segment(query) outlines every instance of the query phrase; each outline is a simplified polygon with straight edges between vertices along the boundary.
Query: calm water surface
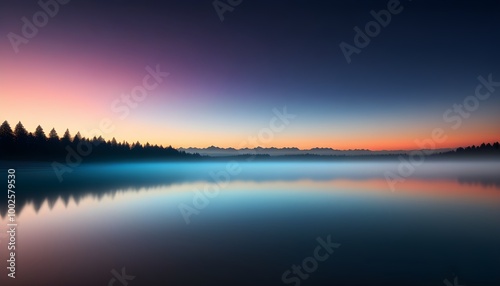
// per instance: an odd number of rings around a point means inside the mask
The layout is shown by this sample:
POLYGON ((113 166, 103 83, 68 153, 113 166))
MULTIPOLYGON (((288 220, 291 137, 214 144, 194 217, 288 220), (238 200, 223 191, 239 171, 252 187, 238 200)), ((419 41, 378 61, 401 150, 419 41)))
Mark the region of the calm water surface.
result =
MULTIPOLYGON (((453 285, 456 276, 460 285, 500 285, 500 163, 427 163, 418 167, 411 176, 396 184, 392 192, 384 175, 387 170, 397 174, 398 164, 389 162, 351 163, 284 162, 242 163, 235 165, 224 162, 213 163, 98 164, 79 166, 60 183, 51 168, 36 166, 17 168, 17 268, 15 280, 7 278, 5 237, 0 236, 0 256, 3 262, 0 285, 19 285, 124 285, 114 278, 113 270, 135 277, 127 285, 448 285, 453 285), (341 244, 323 261, 310 262, 321 239, 341 244), (302 266, 305 260, 310 273, 302 269, 302 276, 293 273, 292 265, 302 266), (205 189, 211 192, 209 197, 201 195, 205 189)), ((0 226, 5 234, 6 205, 2 199, 0 226)), ((322 247, 321 255, 328 253, 322 247)))

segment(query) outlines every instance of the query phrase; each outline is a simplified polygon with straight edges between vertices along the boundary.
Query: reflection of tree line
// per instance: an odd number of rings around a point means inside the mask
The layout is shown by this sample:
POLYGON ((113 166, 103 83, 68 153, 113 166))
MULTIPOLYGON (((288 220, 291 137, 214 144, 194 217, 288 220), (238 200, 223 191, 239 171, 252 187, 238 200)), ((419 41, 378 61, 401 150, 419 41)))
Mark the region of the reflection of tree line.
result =
POLYGON ((115 138, 106 141, 100 136, 89 139, 81 136, 79 132, 72 138, 68 128, 61 139, 54 128, 50 131, 48 138, 41 126, 37 127, 34 133, 28 132, 20 121, 12 131, 8 122, 4 121, 0 126, 0 159, 7 160, 64 160, 70 149, 75 150, 83 149, 86 153, 91 148, 88 157, 94 160, 107 160, 160 159, 185 159, 199 157, 198 155, 188 154, 183 151, 178 151, 170 146, 166 147, 156 145, 144 144, 138 142, 131 144, 125 141, 121 142, 117 142, 115 138))
MULTIPOLYGON (((28 204, 33 204, 34 209, 37 213, 45 202, 51 210, 59 199, 66 205, 72 200, 76 203, 85 198, 89 197, 99 200, 106 196, 113 197, 118 193, 129 192, 138 192, 145 189, 164 187, 192 182, 198 182, 208 180, 202 173, 192 176, 186 177, 174 170, 154 172, 150 171, 138 172, 131 170, 116 173, 103 171, 83 171, 75 170, 75 174, 68 176, 61 184, 55 177, 51 168, 47 166, 30 167, 31 172, 24 168, 20 172, 16 172, 16 188, 18 192, 16 199, 18 214, 28 204)), ((478 184, 484 187, 494 187, 500 191, 500 178, 494 174, 474 176, 470 175, 459 175, 446 178, 464 185, 473 185, 478 184)), ((241 178, 245 180, 250 180, 260 182, 283 180, 297 181, 304 180, 308 176, 289 178, 280 176, 277 178, 273 177, 261 178, 241 178)), ((7 213, 7 204, 0 201, 0 214, 3 218, 7 213)), ((332 180, 332 177, 318 177, 313 180, 332 180)), ((357 180, 374 179, 371 176, 357 178, 357 180)), ((345 179, 343 176, 337 179, 345 179)))
MULTIPOLYGON (((47 137, 39 125, 33 133, 28 133, 20 122, 15 127, 14 132, 6 120, 0 127, 0 160, 31 160, 50 161, 65 157, 67 153, 66 147, 76 148, 81 141, 93 145, 93 150, 91 156, 94 160, 172 159, 203 158, 218 161, 240 160, 244 161, 255 160, 328 160, 332 159, 341 160, 365 160, 369 158, 376 160, 393 160, 402 155, 365 155, 350 156, 294 155, 280 156, 258 155, 254 156, 246 155, 211 158, 203 156, 187 154, 171 147, 153 146, 149 144, 142 145, 138 142, 131 145, 127 142, 117 143, 114 138, 110 141, 105 141, 102 137, 89 139, 81 137, 79 133, 72 138, 68 129, 61 139, 53 128, 47 137)), ((77 171, 61 183, 57 181, 50 166, 42 166, 52 174, 41 172, 29 172, 29 168, 37 166, 21 166, 21 169, 28 172, 22 172, 16 174, 17 179, 16 186, 23 192, 16 196, 18 208, 22 209, 27 203, 33 202, 36 212, 46 200, 51 208, 59 198, 67 204, 72 197, 77 203, 82 197, 93 196, 99 199, 108 194, 113 194, 120 190, 128 189, 137 190, 144 187, 163 186, 192 181, 180 174, 170 173, 167 176, 149 173, 143 173, 134 175, 124 174, 113 176, 106 174, 82 174, 77 171)), ((484 144, 457 149, 453 151, 431 155, 430 158, 500 158, 499 142, 491 144, 484 144)), ((500 179, 491 177, 470 177, 458 176, 458 182, 462 184, 480 184, 484 186, 493 186, 500 187, 500 179)), ((0 215, 5 216, 7 209, 3 202, 0 206, 0 215)))
POLYGON ((459 176, 457 180, 459 184, 468 185, 480 185, 484 187, 495 187, 500 189, 500 179, 498 176, 494 176, 490 177, 484 176, 477 177, 471 176, 459 176))
MULTIPOLYGON (((32 203, 36 212, 40 209, 43 204, 47 201, 50 210, 60 198, 66 206, 71 199, 78 204, 79 201, 89 196, 99 200, 106 196, 113 196, 117 193, 128 191, 138 191, 145 188, 165 187, 178 183, 187 182, 180 176, 170 175, 149 175, 142 173, 135 176, 129 173, 123 175, 104 172, 100 173, 96 172, 76 174, 66 177, 64 181, 60 183, 49 166, 38 166, 27 172, 19 170, 16 174, 16 203, 17 211, 20 212, 27 204, 32 203)), ((2 198, 0 201, 0 215, 4 218, 8 210, 6 204, 2 198)))

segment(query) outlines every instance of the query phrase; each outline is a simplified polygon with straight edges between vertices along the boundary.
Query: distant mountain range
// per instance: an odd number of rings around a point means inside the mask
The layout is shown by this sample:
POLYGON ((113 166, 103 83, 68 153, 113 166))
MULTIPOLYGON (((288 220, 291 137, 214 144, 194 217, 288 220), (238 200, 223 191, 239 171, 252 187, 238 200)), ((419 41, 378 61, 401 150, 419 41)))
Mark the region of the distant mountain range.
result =
MULTIPOLYGON (((320 155, 329 156, 333 155, 342 156, 377 155, 402 154, 408 154, 413 150, 389 150, 373 151, 366 149, 340 150, 329 148, 315 148, 302 150, 294 147, 288 148, 277 148, 273 147, 269 148, 257 147, 252 149, 248 148, 241 149, 229 148, 222 148, 214 146, 211 146, 206 148, 196 148, 192 147, 186 148, 178 148, 179 151, 184 151, 187 153, 197 153, 201 155, 214 156, 232 156, 252 154, 253 155, 257 154, 262 155, 278 156, 291 155, 320 155)), ((450 148, 442 148, 444 149, 425 150, 431 153, 438 153, 455 150, 450 148)))

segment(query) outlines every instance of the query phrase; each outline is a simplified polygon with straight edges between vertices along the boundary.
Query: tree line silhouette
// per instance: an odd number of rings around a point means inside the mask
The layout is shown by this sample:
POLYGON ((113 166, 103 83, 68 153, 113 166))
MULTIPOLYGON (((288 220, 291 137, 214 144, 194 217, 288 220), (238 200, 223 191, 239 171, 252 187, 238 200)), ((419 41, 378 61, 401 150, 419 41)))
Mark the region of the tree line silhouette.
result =
POLYGON ((199 154, 191 154, 177 150, 170 146, 166 147, 156 145, 144 144, 138 142, 131 144, 125 141, 119 143, 114 137, 110 140, 106 141, 101 137, 86 138, 81 136, 80 132, 77 132, 75 136, 71 136, 70 132, 67 128, 62 137, 60 137, 54 128, 46 135, 42 127, 38 125, 34 132, 28 132, 21 122, 17 123, 13 131, 8 122, 4 121, 0 126, 0 160, 28 160, 32 161, 63 160, 73 152, 91 160, 154 160, 177 159, 186 159, 199 157, 199 154))
POLYGON ((500 145, 498 141, 494 143, 483 143, 477 146, 474 145, 465 147, 460 147, 454 150, 447 152, 439 153, 432 156, 446 158, 473 158, 471 157, 478 158, 496 158, 500 157, 500 145))
MULTIPOLYGON (((97 161, 162 160, 176 159, 183 160, 188 159, 207 158, 198 154, 192 154, 177 150, 170 146, 166 147, 155 145, 136 143, 131 144, 125 141, 117 142, 115 138, 107 141, 101 137, 85 138, 78 131, 75 136, 71 136, 70 132, 67 128, 61 138, 54 128, 46 135, 42 127, 38 125, 34 132, 28 132, 20 121, 13 130, 6 120, 0 126, 0 160, 46 161, 53 160, 65 160, 69 154, 76 154, 87 159, 97 161)), ((432 157, 451 158, 466 158, 479 157, 483 158, 500 157, 500 145, 498 141, 494 143, 484 143, 478 146, 461 147, 452 151, 431 155, 432 157)), ((345 159, 384 158, 392 158, 398 154, 379 156, 375 155, 357 156, 328 156, 314 155, 292 156, 280 156, 258 155, 258 159, 282 159, 286 158, 293 159, 316 159, 341 158, 345 159)), ((250 155, 242 155, 234 157, 245 159, 250 155)), ((223 157, 213 159, 225 159, 223 157)))

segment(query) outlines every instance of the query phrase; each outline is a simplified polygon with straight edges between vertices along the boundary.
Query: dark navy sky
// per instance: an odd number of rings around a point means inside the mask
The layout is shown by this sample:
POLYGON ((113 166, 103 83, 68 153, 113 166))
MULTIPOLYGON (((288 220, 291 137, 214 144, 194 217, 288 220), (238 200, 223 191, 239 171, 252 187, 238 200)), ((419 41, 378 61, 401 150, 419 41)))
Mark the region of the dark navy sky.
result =
MULTIPOLYGON (((2 58, 10 58, 3 71, 15 78, 42 70, 50 73, 77 66, 78 72, 93 75, 92 69, 122 74, 108 94, 87 94, 100 106, 93 117, 86 113, 81 115, 89 121, 78 129, 89 128, 109 111, 109 104, 118 93, 133 88, 134 82, 139 82, 145 66, 159 64, 171 74, 169 81, 127 119, 137 128, 146 125, 153 131, 164 128, 190 139, 174 141, 173 146, 199 146, 212 145, 207 138, 193 143, 201 129, 203 136, 215 135, 218 139, 213 145, 232 146, 266 126, 272 114, 271 109, 286 106, 289 111, 299 115, 294 123, 270 145, 280 146, 357 148, 412 147, 414 139, 424 137, 435 127, 450 128, 441 117, 446 110, 474 93, 480 75, 500 80, 500 13, 498 1, 400 1, 402 9, 359 54, 353 54, 351 64, 347 62, 339 46, 342 41, 353 46, 354 26, 362 28, 373 18, 369 11, 385 9, 390 1, 243 1, 221 21, 211 1, 72 1, 60 7, 58 14, 27 44, 19 45, 19 53, 15 54, 6 34, 13 32, 21 35, 21 16, 31 17, 40 8, 35 1, 7 1, 0 3, 2 43, 2 58), (180 126, 172 126, 171 121, 182 122, 180 126), (380 137, 372 142, 373 135, 380 137)), ((499 123, 500 95, 494 93, 461 128, 449 132, 450 138, 444 145, 453 145, 497 138, 500 132, 491 123, 499 123)), ((107 77, 86 78, 98 87, 106 86, 107 77)), ((116 135, 130 141, 136 138, 122 130, 116 135)), ((16 86, 3 88, 4 94, 16 93, 16 86)), ((47 125, 58 125, 58 118, 49 119, 47 125)), ((161 142, 168 139, 154 136, 151 141, 161 142)), ((10 120, 24 120, 10 114, 5 110, 10 120)), ((71 85, 80 86, 76 78, 71 85)), ((26 91, 15 96, 22 98, 26 91)))

